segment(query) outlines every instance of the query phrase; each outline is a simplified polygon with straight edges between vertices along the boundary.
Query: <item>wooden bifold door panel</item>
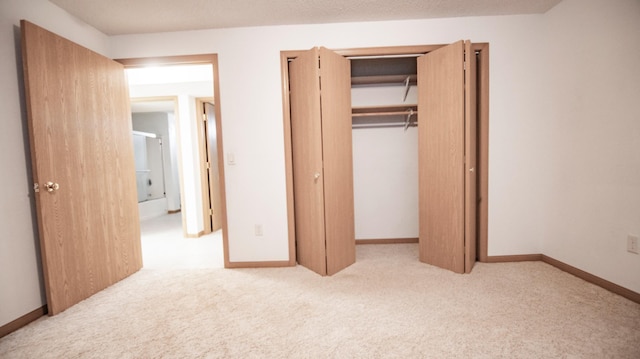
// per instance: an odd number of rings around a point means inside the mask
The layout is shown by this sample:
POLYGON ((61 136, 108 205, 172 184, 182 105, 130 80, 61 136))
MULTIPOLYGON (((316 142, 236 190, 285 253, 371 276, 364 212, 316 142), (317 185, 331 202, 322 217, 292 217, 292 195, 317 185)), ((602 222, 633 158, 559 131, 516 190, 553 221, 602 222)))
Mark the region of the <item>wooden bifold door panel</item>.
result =
POLYGON ((139 270, 142 262, 128 89, 122 65, 28 22, 23 20, 21 24, 23 60, 29 132, 38 225, 48 311, 50 315, 58 313, 139 270))
POLYGON ((295 204, 295 226, 298 263, 322 275, 332 275, 355 262, 355 237, 353 191, 353 167, 352 163, 350 69, 349 60, 325 48, 314 48, 303 53, 289 64, 291 125, 293 161, 293 181, 295 204))

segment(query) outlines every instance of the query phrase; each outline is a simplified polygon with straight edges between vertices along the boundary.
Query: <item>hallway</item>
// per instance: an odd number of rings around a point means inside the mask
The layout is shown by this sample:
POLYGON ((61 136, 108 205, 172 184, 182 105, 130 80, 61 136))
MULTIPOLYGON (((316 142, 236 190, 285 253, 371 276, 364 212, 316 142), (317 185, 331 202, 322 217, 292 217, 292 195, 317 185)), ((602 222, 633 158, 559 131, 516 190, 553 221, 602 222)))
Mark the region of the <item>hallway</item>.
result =
POLYGON ((222 244, 222 230, 197 238, 184 238, 181 225, 182 213, 175 213, 141 221, 141 236, 143 259, 143 268, 150 269, 178 269, 201 268, 224 268, 222 244))

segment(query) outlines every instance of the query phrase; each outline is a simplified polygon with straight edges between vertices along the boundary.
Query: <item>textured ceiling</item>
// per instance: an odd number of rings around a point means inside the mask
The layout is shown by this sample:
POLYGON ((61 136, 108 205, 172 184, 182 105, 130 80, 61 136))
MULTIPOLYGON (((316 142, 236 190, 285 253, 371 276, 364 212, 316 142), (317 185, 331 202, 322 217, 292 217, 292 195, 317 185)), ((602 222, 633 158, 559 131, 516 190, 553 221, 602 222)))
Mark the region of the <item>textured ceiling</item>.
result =
POLYGON ((562 0, 398 0, 262 0, 49 0, 73 15, 108 35, 143 33, 254 26, 328 23, 433 18, 544 13, 562 0))

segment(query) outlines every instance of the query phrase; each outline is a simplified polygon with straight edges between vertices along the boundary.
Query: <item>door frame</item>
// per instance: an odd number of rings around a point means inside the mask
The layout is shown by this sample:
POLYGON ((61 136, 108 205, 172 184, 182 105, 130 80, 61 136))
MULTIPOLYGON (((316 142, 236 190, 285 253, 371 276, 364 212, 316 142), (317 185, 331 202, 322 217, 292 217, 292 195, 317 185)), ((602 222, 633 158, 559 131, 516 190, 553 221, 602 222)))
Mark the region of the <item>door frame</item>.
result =
MULTIPOLYGON (((489 43, 471 43, 471 49, 476 52, 477 66, 477 135, 477 154, 478 202, 476 218, 477 224, 477 259, 481 262, 487 262, 488 258, 488 182, 489 116, 489 43)), ((296 265, 295 221, 293 186, 293 171, 289 93, 289 83, 288 64, 290 60, 294 59, 305 50, 289 50, 280 52, 281 75, 282 85, 285 165, 289 251, 289 265, 296 265)), ((355 48, 332 50, 345 57, 374 56, 413 55, 422 55, 449 44, 434 45, 399 46, 383 47, 355 48)))
MULTIPOLYGON (((213 88, 215 109, 215 115, 218 120, 216 123, 216 131, 218 135, 218 164, 220 176, 220 181, 219 186, 221 201, 222 241, 223 245, 224 265, 225 268, 230 268, 229 255, 226 197, 223 152, 223 140, 221 120, 221 108, 219 79, 218 54, 195 54, 189 55, 134 58, 115 59, 126 68, 132 68, 150 66, 192 65, 197 64, 211 64, 213 68, 213 88)), ((204 144, 200 143, 199 147, 204 144)))

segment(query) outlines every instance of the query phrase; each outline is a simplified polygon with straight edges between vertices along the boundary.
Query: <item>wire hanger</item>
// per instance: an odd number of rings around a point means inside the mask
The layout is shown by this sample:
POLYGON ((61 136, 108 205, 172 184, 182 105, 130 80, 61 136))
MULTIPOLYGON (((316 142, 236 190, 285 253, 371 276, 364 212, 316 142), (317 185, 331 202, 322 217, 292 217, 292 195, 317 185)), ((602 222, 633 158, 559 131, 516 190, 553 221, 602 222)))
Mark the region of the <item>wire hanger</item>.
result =
POLYGON ((406 80, 404 81, 405 89, 403 99, 402 101, 405 102, 410 88, 410 76, 407 76, 406 80))
POLYGON ((404 131, 406 132, 408 128, 411 124, 411 118, 414 114, 414 112, 412 108, 408 109, 409 113, 407 115, 404 126, 404 131))

